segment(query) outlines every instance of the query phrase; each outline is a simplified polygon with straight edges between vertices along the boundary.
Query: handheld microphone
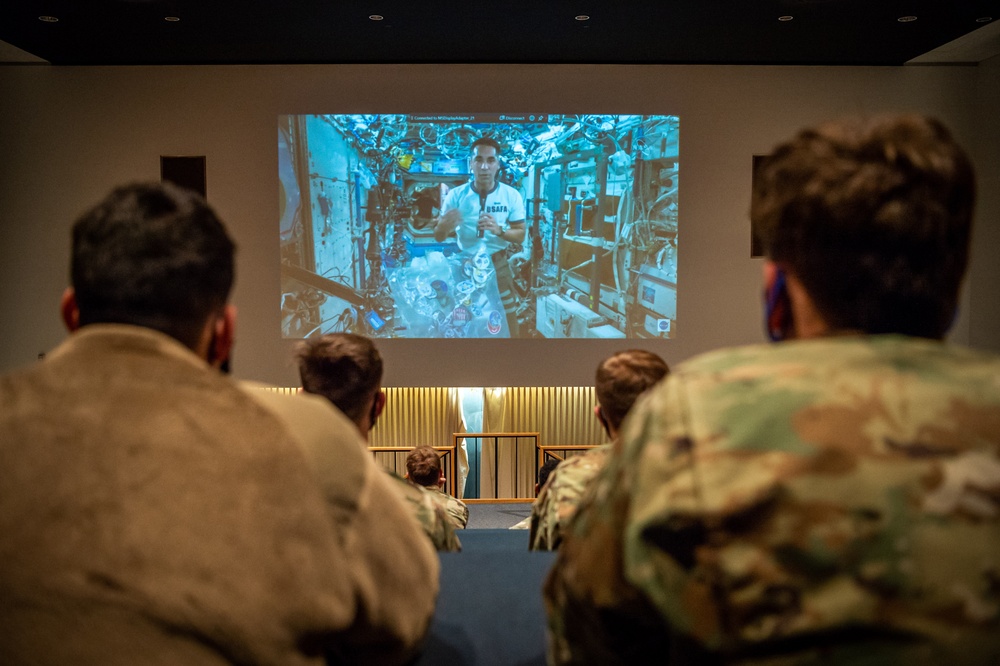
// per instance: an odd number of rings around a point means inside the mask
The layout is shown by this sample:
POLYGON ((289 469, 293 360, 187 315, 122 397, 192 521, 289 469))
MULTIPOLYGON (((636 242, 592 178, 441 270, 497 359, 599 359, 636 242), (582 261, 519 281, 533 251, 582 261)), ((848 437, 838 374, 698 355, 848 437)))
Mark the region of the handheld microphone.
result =
MULTIPOLYGON (((479 217, 481 218, 484 213, 486 200, 486 195, 481 193, 479 195, 480 208, 479 217)), ((478 238, 484 238, 484 229, 478 227, 478 233, 477 231, 478 238)), ((477 224, 478 226, 478 219, 477 224)))

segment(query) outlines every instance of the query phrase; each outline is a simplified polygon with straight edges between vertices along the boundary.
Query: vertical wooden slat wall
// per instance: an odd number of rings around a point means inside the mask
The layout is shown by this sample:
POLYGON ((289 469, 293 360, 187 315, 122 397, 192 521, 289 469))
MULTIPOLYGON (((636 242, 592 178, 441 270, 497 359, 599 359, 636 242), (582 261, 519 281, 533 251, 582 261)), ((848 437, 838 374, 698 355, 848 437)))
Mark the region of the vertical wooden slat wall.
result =
MULTIPOLYGON (((596 399, 593 387, 507 387, 499 391, 489 390, 493 400, 503 400, 502 409, 494 409, 494 413, 502 413, 501 423, 485 424, 491 432, 539 432, 539 444, 548 445, 599 444, 605 442, 605 435, 593 412, 596 399)), ((453 433, 462 431, 458 389, 453 387, 386 387, 386 408, 369 436, 370 446, 407 447, 425 444, 433 446, 451 445, 453 433)), ((498 474, 501 498, 534 489, 535 479, 534 446, 526 440, 518 446, 516 470, 514 464, 513 445, 502 446, 498 474)), ((489 441, 482 452, 480 478, 483 497, 492 497, 494 485, 493 472, 493 444, 489 441)), ((402 474, 405 470, 405 452, 399 453, 379 453, 375 456, 381 464, 402 474)), ((295 393, 296 388, 273 388, 281 393, 295 393)))
MULTIPOLYGON (((596 400, 593 387, 510 387, 505 390, 505 428, 509 431, 539 431, 539 443, 543 445, 572 444, 598 444, 604 442, 604 435, 600 425, 592 413, 596 400)), ((515 457, 511 453, 499 461, 500 497, 513 496, 516 490, 520 496, 532 495, 536 477, 534 450, 530 443, 526 442, 519 446, 516 471, 514 467, 515 457)), ((493 485, 487 486, 484 482, 483 486, 492 489, 493 485)), ((488 473, 492 478, 492 469, 488 473)))
MULTIPOLYGON (((457 389, 448 387, 386 387, 386 407, 369 436, 369 445, 374 446, 390 446, 409 447, 421 445, 440 446, 451 445, 452 434, 462 428, 457 389)), ((402 475, 405 471, 405 454, 380 453, 376 455, 380 463, 402 475)))
POLYGON ((547 445, 568 444, 596 444, 603 441, 603 432, 592 411, 597 399, 593 387, 513 387, 507 389, 507 399, 510 404, 509 412, 512 426, 515 430, 536 431, 540 433, 541 444, 547 445))
POLYGON ((386 407, 370 435, 370 446, 415 446, 420 445, 441 446, 450 445, 452 434, 461 428, 461 417, 456 389, 447 387, 389 387, 384 389, 386 393, 386 407))

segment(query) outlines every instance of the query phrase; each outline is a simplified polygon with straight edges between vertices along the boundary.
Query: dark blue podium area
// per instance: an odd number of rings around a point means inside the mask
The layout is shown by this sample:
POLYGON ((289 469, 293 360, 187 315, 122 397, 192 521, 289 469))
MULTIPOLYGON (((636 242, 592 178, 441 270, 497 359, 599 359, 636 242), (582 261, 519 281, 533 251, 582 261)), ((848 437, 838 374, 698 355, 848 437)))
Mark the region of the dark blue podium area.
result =
POLYGON ((441 570, 439 598, 422 654, 413 664, 421 666, 545 666, 545 618, 540 590, 556 553, 528 551, 528 530, 474 529, 461 531, 462 553, 440 553, 441 570))

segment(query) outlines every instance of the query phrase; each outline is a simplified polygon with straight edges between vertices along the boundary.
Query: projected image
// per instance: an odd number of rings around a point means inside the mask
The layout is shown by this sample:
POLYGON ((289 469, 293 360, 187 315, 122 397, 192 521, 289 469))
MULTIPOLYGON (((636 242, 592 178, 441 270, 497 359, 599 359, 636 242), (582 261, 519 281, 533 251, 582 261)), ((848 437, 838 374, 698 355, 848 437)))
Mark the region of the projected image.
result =
POLYGON ((676 335, 679 119, 675 115, 442 114, 436 115, 287 115, 278 117, 282 332, 285 337, 302 338, 339 330, 380 338, 664 338, 676 335))

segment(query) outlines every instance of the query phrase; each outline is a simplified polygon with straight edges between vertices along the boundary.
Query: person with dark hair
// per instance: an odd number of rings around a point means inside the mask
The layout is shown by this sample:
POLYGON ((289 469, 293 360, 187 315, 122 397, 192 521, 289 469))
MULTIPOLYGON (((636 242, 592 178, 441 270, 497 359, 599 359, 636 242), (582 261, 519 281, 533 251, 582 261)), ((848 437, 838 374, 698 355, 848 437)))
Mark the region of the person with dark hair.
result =
MULTIPOLYGON (((371 339, 360 335, 347 333, 332 333, 308 339, 299 344, 296 353, 303 390, 323 397, 343 413, 355 426, 366 442, 386 404, 386 396, 382 388, 383 364, 381 356, 371 339)), ((389 470, 385 470, 391 487, 405 502, 437 551, 461 551, 461 545, 449 514, 433 494, 416 487, 389 470)))
POLYGON ((515 312, 516 304, 513 288, 513 275, 505 253, 509 245, 524 243, 526 213, 522 195, 518 190, 498 180, 501 145, 491 137, 481 137, 470 145, 469 169, 473 177, 472 181, 449 191, 441 205, 442 213, 434 229, 435 239, 440 242, 453 235, 457 236, 458 246, 464 250, 471 250, 482 240, 494 266, 500 298, 504 309, 511 338, 518 335, 518 324, 515 312))
MULTIPOLYGON (((537 479, 535 486, 535 497, 537 498, 541 490, 547 482, 551 474, 563 460, 552 456, 545 458, 545 461, 538 470, 537 479)), ((529 515, 508 529, 522 529, 526 530, 530 529, 532 518, 530 512, 529 515)))
POLYGON ((1000 358, 941 342, 955 313, 968 256, 976 183, 969 158, 941 122, 922 115, 902 115, 823 123, 778 146, 754 181, 751 213, 767 255, 763 268, 767 331, 781 343, 720 350, 688 360, 643 399, 626 419, 618 450, 594 482, 564 540, 545 585, 552 664, 614 664, 655 663, 920 664, 979 665, 1000 661, 1000 358))
POLYGON ((216 215, 202 200, 169 186, 136 186, 118 189, 79 220, 73 227, 70 271, 72 286, 66 290, 61 304, 63 319, 71 333, 88 324, 126 324, 158 331, 207 356, 208 363, 218 366, 228 356, 236 310, 226 303, 234 278, 234 245, 216 215))
POLYGON ((385 394, 382 390, 383 362, 380 354, 372 341, 368 338, 360 335, 347 333, 332 333, 308 339, 299 344, 296 354, 303 391, 324 397, 348 417, 356 426, 365 440, 385 407, 385 394))
POLYGON ((437 589, 437 560, 402 504, 380 492, 379 475, 350 424, 324 401, 304 396, 261 396, 217 371, 230 355, 236 314, 228 299, 234 272, 234 242, 202 197, 168 184, 136 184, 118 188, 78 220, 72 230, 71 279, 60 306, 70 337, 32 366, 0 379, 0 662, 6 664, 265 664, 314 662, 325 656, 355 662, 396 664, 411 659, 428 627, 437 589), (312 439, 349 443, 322 491, 340 497, 332 515, 304 452, 312 439), (426 550, 401 557, 399 545, 426 550))
POLYGON ((591 481, 603 467, 616 446, 622 422, 637 399, 669 373, 669 366, 660 356, 645 350, 633 349, 618 352, 603 360, 596 369, 595 392, 598 404, 593 411, 609 438, 609 444, 596 447, 584 453, 568 458, 556 467, 533 503, 530 521, 529 547, 534 550, 557 550, 591 481))
POLYGON ((460 500, 447 494, 443 490, 446 478, 441 467, 440 456, 434 448, 429 446, 418 446, 409 453, 406 460, 406 479, 413 484, 427 490, 436 503, 446 512, 453 526, 457 529, 464 529, 468 523, 469 513, 467 505, 460 500))
POLYGON ((546 484, 551 474, 562 461, 556 458, 549 457, 539 469, 535 489, 536 497, 539 492, 546 484))

